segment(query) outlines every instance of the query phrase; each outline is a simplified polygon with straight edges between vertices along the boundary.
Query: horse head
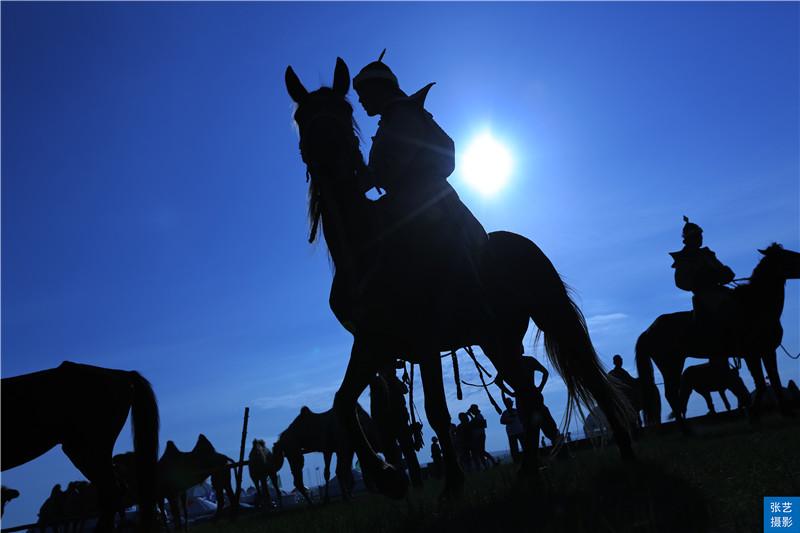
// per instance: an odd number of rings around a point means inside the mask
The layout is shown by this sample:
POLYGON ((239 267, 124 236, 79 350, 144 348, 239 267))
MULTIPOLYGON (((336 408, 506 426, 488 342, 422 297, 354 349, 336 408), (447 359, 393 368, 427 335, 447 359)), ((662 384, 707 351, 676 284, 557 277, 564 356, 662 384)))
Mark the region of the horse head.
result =
POLYGON ((309 216, 311 224, 310 243, 315 240, 321 214, 320 197, 324 189, 332 192, 361 190, 360 177, 365 165, 359 146, 358 130, 353 118, 353 109, 346 97, 350 87, 350 77, 348 67, 341 58, 337 58, 332 87, 322 87, 309 93, 290 66, 285 71, 285 82, 288 93, 297 106, 293 116, 299 132, 301 158, 306 165, 309 184, 309 216))
POLYGON ((776 277, 783 280, 792 279, 800 279, 800 253, 784 249, 779 243, 772 243, 768 248, 758 251, 764 256, 756 267, 753 273, 753 278, 767 275, 776 277))
POLYGON ((311 92, 307 91, 291 67, 286 67, 285 80, 288 93, 297 106, 293 116, 299 132, 301 157, 311 171, 329 169, 340 161, 342 154, 358 147, 358 137, 354 134, 353 115, 353 108, 346 98, 350 85, 350 77, 348 67, 341 58, 337 58, 332 86, 320 88, 311 92))

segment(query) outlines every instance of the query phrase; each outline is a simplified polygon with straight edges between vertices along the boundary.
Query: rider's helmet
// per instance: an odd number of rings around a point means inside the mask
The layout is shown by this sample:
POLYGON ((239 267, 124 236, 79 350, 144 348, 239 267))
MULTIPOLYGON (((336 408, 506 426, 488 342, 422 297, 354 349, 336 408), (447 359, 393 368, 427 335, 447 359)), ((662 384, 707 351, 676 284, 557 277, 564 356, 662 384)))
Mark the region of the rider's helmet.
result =
POLYGON ((696 234, 702 234, 703 230, 700 226, 694 223, 689 221, 688 217, 683 216, 684 224, 682 232, 682 236, 685 238, 688 236, 696 234))
POLYGON ((690 246, 695 246, 699 247, 702 243, 702 235, 703 231, 701 227, 698 225, 689 221, 688 217, 683 216, 684 224, 682 232, 683 243, 690 246))
POLYGON ((380 55, 378 60, 370 63, 363 68, 355 77, 353 81, 353 88, 357 91, 366 84, 375 81, 379 81, 387 83, 395 88, 399 88, 399 83, 397 78, 388 66, 382 62, 383 57, 386 52, 385 48, 380 55))

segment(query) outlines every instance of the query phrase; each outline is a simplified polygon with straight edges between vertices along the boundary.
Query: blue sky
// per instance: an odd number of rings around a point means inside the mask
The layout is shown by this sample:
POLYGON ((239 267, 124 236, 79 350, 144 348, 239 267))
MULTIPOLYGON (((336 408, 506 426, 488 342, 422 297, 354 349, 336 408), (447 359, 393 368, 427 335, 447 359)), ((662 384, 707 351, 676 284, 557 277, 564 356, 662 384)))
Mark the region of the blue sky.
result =
MULTIPOLYGON (((748 275, 760 257, 756 251, 774 241, 800 250, 799 4, 713 3, 318 4, 2 3, 2 376, 10 376, 56 366, 64 359, 139 371, 153 382, 162 409, 162 438, 189 449, 201 431, 229 456, 237 454, 243 407, 251 406, 250 435, 272 440, 305 405, 327 409, 344 370, 351 340, 326 307, 331 273, 324 247, 307 245, 305 170, 300 160, 282 73, 290 63, 309 89, 330 82, 337 55, 355 72, 387 47, 386 60, 409 92, 436 80, 426 105, 460 148, 487 128, 509 147, 515 163, 508 187, 490 199, 467 187, 458 169, 450 180, 488 230, 509 229, 537 241, 576 292, 603 360, 621 352, 632 371, 634 340, 658 314, 690 308, 690 295, 674 287, 668 252, 678 249, 684 213, 704 227, 707 244, 742 277, 748 275)), ((57 449, 37 461, 3 474, 3 483, 23 491, 7 510, 6 525, 31 521, 52 485, 81 477, 57 449)), ((800 350, 799 282, 787 284, 784 343, 791 350, 800 350)), ((544 394, 557 417, 563 409, 564 386, 554 375, 544 394)), ((505 446, 503 428, 490 416, 489 449, 505 446)), ((356 109, 367 149, 377 122, 356 109)), ((450 403, 452 415, 485 397, 470 389, 464 401, 450 403)), ((798 362, 779 356, 784 379, 799 376, 798 362)), ((117 443, 118 452, 131 448, 127 429, 117 443)))

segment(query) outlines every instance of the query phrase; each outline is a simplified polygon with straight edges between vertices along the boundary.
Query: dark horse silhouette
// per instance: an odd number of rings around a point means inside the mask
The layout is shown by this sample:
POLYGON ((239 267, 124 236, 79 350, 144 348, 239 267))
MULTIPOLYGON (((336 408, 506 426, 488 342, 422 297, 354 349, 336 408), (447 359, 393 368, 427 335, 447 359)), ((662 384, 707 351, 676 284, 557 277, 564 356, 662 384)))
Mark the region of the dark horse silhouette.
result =
POLYGON ((736 369, 725 366, 706 363, 688 367, 683 371, 680 382, 680 399, 681 413, 685 418, 688 401, 694 390, 703 397, 710 413, 716 412, 711 396, 711 392, 718 392, 727 410, 731 409, 725 391, 729 390, 733 392, 737 399, 739 409, 745 409, 750 403, 750 394, 736 369))
POLYGON ((478 273, 481 283, 482 307, 490 313, 459 305, 428 305, 431 301, 443 304, 443 284, 408 278, 401 264, 383 265, 380 236, 383 231, 373 202, 365 196, 363 186, 368 179, 351 107, 346 98, 350 85, 349 70, 339 57, 336 64, 333 85, 308 92, 289 66, 284 77, 289 95, 298 104, 294 116, 300 135, 300 150, 309 178, 309 209, 313 240, 319 221, 335 270, 329 305, 337 318, 355 337, 347 370, 334 401, 334 409, 351 435, 363 469, 383 494, 403 498, 409 485, 405 476, 378 458, 362 432, 356 414, 356 401, 377 370, 402 353, 405 360, 420 364, 428 420, 442 444, 446 479, 443 496, 460 491, 465 480, 453 447, 439 353, 478 344, 515 391, 527 431, 525 451, 521 473, 536 475, 538 430, 532 426, 530 414, 535 402, 532 382, 524 372, 519 348, 532 318, 543 334, 549 360, 563 377, 569 394, 568 415, 576 402, 587 405, 596 401, 607 415, 624 457, 633 457, 627 426, 623 422, 624 401, 609 383, 590 340, 583 316, 568 294, 567 288, 546 255, 530 240, 511 232, 492 232, 483 250, 478 273), (360 282, 367 276, 384 276, 387 294, 369 302, 359 301, 360 282), (386 274, 385 269, 395 268, 397 275, 386 274), (430 327, 445 322, 449 327, 430 327))
POLYGON ((140 523, 146 529, 152 527, 154 517, 159 420, 156 399, 149 383, 138 372, 109 369, 69 362, 65 362, 56 368, 4 379, 0 385, 2 393, 2 469, 6 470, 35 459, 58 444, 77 469, 97 488, 99 511, 98 531, 113 530, 115 512, 119 509, 123 490, 116 478, 112 463, 113 448, 130 410, 132 414, 133 439, 139 483, 140 523))
MULTIPOLYGON (((691 311, 660 315, 638 339, 636 345, 636 360, 639 377, 646 386, 654 383, 652 362, 657 365, 664 379, 664 394, 682 428, 686 429, 681 407, 679 391, 681 375, 686 357, 706 358, 721 366, 727 366, 728 356, 721 357, 708 354, 724 354, 743 357, 755 382, 757 400, 762 395, 766 385, 761 365, 762 360, 772 386, 776 389, 782 410, 787 413, 789 409, 781 394, 776 352, 781 343, 783 332, 780 320, 784 305, 785 280, 800 278, 800 253, 784 249, 778 244, 774 243, 765 250, 759 250, 763 257, 753 271, 749 283, 738 286, 733 293, 735 305, 732 315, 735 323, 730 329, 738 333, 727 337, 724 347, 694 330, 691 311)), ((660 422, 660 409, 652 402, 645 402, 646 417, 654 423, 660 422)), ((751 412, 755 417, 759 408, 759 401, 755 401, 751 412)))

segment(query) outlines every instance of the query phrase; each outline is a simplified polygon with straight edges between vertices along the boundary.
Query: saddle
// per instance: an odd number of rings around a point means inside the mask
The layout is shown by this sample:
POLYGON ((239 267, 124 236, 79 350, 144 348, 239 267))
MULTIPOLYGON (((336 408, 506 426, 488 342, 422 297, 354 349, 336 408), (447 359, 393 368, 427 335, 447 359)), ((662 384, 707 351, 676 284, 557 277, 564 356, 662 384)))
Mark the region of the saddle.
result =
POLYGON ((702 291, 695 292, 692 299, 693 306, 691 331, 695 337, 702 340, 707 346, 716 348, 722 354, 735 354, 741 342, 741 335, 743 320, 743 307, 734 290, 720 286, 702 291))

